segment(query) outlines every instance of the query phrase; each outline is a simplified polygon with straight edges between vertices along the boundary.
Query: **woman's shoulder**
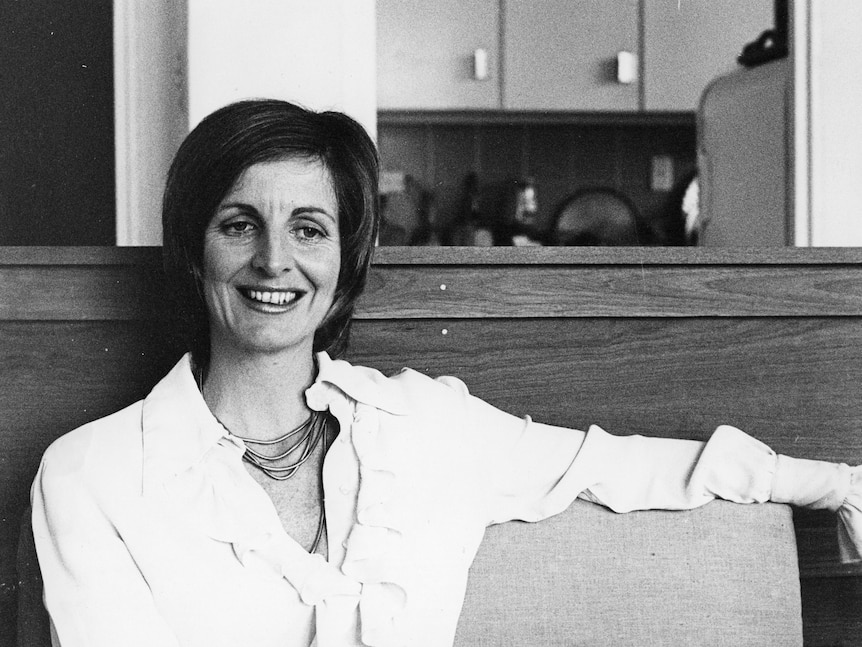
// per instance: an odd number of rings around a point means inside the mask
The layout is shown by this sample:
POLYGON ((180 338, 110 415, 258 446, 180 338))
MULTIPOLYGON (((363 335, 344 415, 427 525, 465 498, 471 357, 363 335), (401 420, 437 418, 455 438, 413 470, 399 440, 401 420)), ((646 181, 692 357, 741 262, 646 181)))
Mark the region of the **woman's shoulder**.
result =
POLYGON ((429 375, 421 371, 408 367, 404 367, 394 372, 385 373, 377 369, 359 365, 351 365, 351 369, 373 384, 382 391, 396 394, 412 404, 439 406, 441 400, 448 402, 462 399, 469 394, 468 388, 462 380, 452 375, 429 375))
POLYGON ((436 391, 446 395, 465 395, 469 393, 467 385, 458 377, 451 375, 438 375, 432 376, 412 368, 404 367, 389 378, 402 385, 405 389, 428 390, 436 391))
POLYGON ((43 455, 41 473, 42 478, 63 479, 73 476, 91 481, 108 480, 117 472, 122 472, 141 463, 141 422, 142 400, 119 411, 87 423, 61 436, 52 442, 43 455))

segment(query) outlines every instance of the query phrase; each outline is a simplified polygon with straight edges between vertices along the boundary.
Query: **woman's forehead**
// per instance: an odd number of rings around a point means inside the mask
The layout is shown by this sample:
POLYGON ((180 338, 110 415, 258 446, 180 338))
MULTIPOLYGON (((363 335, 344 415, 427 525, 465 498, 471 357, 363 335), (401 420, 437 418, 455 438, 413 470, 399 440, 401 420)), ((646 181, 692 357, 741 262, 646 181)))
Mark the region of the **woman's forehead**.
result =
POLYGON ((280 176, 291 176, 315 174, 326 179, 328 184, 334 187, 334 178, 327 164, 317 156, 307 155, 285 155, 252 163, 241 169, 231 186, 231 190, 247 185, 250 176, 257 179, 267 176, 274 178, 280 176))
POLYGON ((280 193, 285 196, 294 195, 326 202, 331 202, 333 206, 337 206, 337 194, 333 176, 327 165, 317 158, 309 157, 289 157, 259 162, 251 165, 241 172, 223 198, 223 202, 238 194, 269 196, 280 193))

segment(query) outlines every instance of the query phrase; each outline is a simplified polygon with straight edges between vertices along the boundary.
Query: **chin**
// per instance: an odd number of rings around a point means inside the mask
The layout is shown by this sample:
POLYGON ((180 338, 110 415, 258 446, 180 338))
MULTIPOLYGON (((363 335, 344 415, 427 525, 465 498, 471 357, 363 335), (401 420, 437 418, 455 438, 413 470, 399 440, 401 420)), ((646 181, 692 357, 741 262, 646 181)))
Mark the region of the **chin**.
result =
POLYGON ((214 336, 212 349, 216 352, 220 348, 232 355, 240 354, 254 355, 258 354, 271 355, 287 352, 303 352, 311 354, 313 350, 314 334, 287 334, 284 330, 274 331, 270 330, 254 331, 245 330, 240 334, 229 334, 221 336, 218 341, 214 336))

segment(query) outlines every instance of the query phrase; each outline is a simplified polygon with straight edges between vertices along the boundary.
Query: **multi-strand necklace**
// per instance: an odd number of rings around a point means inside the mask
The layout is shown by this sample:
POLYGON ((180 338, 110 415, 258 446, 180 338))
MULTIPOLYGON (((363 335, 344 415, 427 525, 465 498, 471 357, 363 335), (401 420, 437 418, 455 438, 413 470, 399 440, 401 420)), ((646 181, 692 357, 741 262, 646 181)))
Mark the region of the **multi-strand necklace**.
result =
POLYGON ((324 412, 313 411, 307 420, 294 429, 279 437, 269 440, 261 440, 234 434, 245 443, 246 449, 242 458, 257 468, 269 477, 279 481, 290 479, 296 472, 311 456, 315 448, 325 436, 327 429, 327 416, 324 412), (259 448, 276 446, 281 447, 285 443, 289 443, 279 454, 270 456, 260 452, 259 448))
MULTIPOLYGON (((324 453, 326 448, 325 439, 332 424, 332 420, 329 412, 312 411, 308 419, 295 428, 279 437, 268 440, 261 440, 243 436, 234 433, 216 417, 219 423, 232 435, 242 440, 245 445, 244 460, 274 480, 283 481, 290 479, 305 462, 310 458, 318 444, 322 445, 324 453), (288 443, 279 454, 272 456, 263 453, 257 448, 277 446, 281 447, 283 443, 288 443)), ((309 552, 315 553, 321 540, 325 526, 322 479, 320 485, 320 509, 315 537, 309 552)), ((197 384, 202 396, 204 396, 203 371, 198 369, 195 376, 197 384)))

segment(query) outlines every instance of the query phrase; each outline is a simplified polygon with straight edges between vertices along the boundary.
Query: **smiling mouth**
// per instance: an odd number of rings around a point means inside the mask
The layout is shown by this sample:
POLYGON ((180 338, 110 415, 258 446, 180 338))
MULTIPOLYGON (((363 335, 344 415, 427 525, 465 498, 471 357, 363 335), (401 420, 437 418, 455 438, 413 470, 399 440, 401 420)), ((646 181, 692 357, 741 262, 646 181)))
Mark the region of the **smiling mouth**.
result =
POLYGON ((257 303, 280 306, 291 304, 296 301, 302 296, 302 292, 292 291, 268 291, 248 289, 240 289, 241 294, 248 299, 257 303))

